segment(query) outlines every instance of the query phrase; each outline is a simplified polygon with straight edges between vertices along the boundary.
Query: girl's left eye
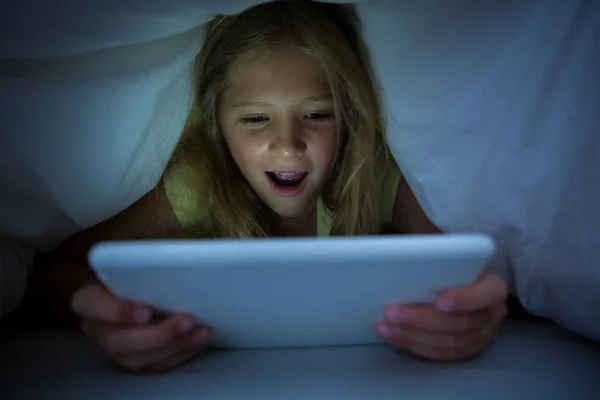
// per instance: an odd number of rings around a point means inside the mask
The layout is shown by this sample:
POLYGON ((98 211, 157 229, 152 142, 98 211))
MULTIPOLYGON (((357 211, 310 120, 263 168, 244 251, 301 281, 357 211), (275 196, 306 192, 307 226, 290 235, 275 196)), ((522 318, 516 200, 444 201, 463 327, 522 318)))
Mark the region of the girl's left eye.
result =
POLYGON ((242 123, 252 125, 256 125, 264 123, 268 121, 268 117, 267 117, 263 115, 251 115, 253 116, 242 117, 241 119, 242 123))
POLYGON ((305 118, 312 121, 317 122, 328 120, 332 117, 332 113, 316 112, 312 112, 314 113, 309 113, 304 115, 305 118))

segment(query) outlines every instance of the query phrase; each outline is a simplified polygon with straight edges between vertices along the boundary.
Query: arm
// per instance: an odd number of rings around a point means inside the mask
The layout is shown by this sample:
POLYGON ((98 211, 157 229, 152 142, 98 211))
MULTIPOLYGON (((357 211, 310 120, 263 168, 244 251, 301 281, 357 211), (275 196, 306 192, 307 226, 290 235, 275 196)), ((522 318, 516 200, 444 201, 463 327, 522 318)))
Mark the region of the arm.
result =
POLYGON ((50 322, 75 326, 78 321, 70 309, 72 295, 87 284, 98 283, 98 279, 88 264, 87 257, 89 249, 98 242, 112 240, 132 240, 145 238, 176 237, 182 233, 182 229, 168 201, 163 185, 159 184, 156 189, 152 190, 124 211, 105 221, 70 237, 55 249, 38 257, 30 284, 28 296, 30 307, 50 322))
POLYGON ((425 214, 404 177, 403 175, 400 180, 396 194, 393 211, 392 222, 393 228, 396 233, 415 234, 433 234, 442 233, 429 219, 425 214))
MULTIPOLYGON (((402 176, 397 190, 394 207, 392 221, 395 232, 400 233, 434 234, 441 232, 428 218, 423 211, 412 191, 402 176)), ((508 318, 520 320, 537 320, 539 318, 532 315, 525 310, 517 298, 511 297, 507 300, 508 314, 508 318)))
MULTIPOLYGON (((430 360, 447 361, 455 361, 469 359, 482 352, 493 340, 500 324, 506 313, 506 304, 507 290, 506 285, 499 276, 490 271, 485 271, 473 284, 466 287, 447 288, 440 291, 433 304, 394 304, 386 308, 383 321, 378 324, 377 333, 390 344, 430 360)), ((416 234, 431 234, 442 233, 426 216, 406 181, 402 178, 398 185, 392 217, 392 226, 397 233, 416 234)))

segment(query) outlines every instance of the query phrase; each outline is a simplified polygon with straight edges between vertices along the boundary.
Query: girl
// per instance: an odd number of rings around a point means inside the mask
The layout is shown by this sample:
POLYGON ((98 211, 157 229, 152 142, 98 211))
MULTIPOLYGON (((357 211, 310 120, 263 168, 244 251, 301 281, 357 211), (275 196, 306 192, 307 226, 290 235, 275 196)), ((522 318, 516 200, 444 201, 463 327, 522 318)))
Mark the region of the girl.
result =
MULTIPOLYGON (((258 6, 236 16, 218 17, 208 25, 204 46, 197 59, 194 104, 181 138, 160 183, 150 192, 116 217, 76 235, 40 260, 40 277, 32 286, 47 314, 57 321, 81 323, 81 327, 117 364, 130 370, 157 371, 172 368, 192 358, 200 351, 210 335, 207 327, 194 325, 192 316, 175 314, 158 321, 148 306, 117 300, 100 283, 86 263, 87 249, 97 241, 168 237, 240 238, 266 236, 374 235, 389 227, 395 232, 426 233, 439 232, 426 218, 385 147, 380 107, 349 8, 312 2, 278 1, 258 6)), ((376 332, 395 346, 432 359, 457 359, 471 356, 482 350, 491 340, 504 311, 501 299, 497 308, 493 302, 481 312, 472 308, 472 291, 452 297, 459 312, 460 304, 478 313, 453 316, 430 308, 389 307, 376 332)), ((486 299, 495 298, 478 286, 486 299)))

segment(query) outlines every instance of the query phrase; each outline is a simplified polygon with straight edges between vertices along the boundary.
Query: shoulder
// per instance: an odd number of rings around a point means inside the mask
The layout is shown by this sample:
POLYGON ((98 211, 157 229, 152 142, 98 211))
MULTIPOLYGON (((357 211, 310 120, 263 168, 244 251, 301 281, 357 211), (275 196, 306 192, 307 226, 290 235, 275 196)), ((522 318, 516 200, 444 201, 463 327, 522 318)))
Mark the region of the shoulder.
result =
POLYGON ((376 166, 375 175, 375 185, 382 188, 385 191, 393 191, 395 196, 397 188, 402 176, 402 174, 392 155, 388 153, 383 156, 376 166))
POLYGON ((100 223, 77 233, 68 238, 57 247, 51 251, 52 255, 86 265, 89 250, 94 244, 106 241, 125 241, 143 239, 168 238, 175 238, 180 236, 182 232, 180 223, 178 222, 166 197, 163 185, 159 183, 155 188, 151 190, 123 211, 100 223))
POLYGON ((372 192, 372 202, 375 225, 375 229, 380 230, 392 223, 395 201, 402 175, 400 170, 392 155, 386 152, 380 159, 376 166, 372 192))
POLYGON ((204 222, 206 218, 208 191, 204 177, 185 163, 176 163, 168 166, 163 175, 163 183, 166 196, 177 219, 185 231, 189 230, 196 227, 204 222))

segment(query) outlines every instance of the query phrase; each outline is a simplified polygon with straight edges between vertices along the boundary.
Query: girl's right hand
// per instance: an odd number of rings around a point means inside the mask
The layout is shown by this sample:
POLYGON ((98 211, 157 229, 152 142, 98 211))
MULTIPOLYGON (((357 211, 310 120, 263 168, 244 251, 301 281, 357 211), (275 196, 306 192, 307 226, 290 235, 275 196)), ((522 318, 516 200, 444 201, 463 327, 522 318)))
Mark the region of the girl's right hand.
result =
POLYGON ((210 333, 206 326, 197 325, 191 315, 173 314, 160 321, 155 321, 151 308, 145 305, 116 299, 102 284, 95 283, 83 287, 74 294, 71 300, 71 309, 81 320, 81 328, 101 349, 106 355, 124 369, 137 372, 160 372, 174 368, 192 359, 199 354, 206 344, 210 333))

